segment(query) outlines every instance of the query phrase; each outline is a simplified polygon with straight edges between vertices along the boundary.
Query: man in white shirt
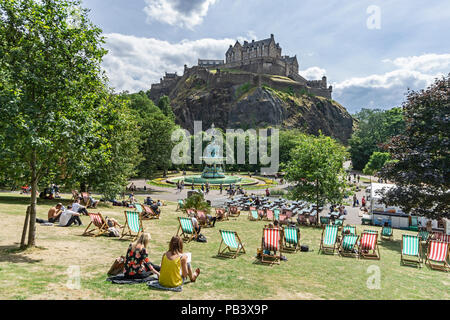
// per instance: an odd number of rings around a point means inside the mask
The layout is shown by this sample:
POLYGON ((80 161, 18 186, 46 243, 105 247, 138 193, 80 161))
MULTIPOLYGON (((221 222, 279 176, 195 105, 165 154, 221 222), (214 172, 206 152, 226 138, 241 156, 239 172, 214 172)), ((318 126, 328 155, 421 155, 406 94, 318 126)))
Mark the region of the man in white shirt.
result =
POLYGON ((76 213, 82 213, 86 215, 88 215, 88 211, 87 211, 86 207, 80 204, 80 200, 78 199, 76 199, 72 205, 72 211, 74 211, 76 213))
POLYGON ((68 206, 68 207, 60 216, 59 223, 60 221, 60 226, 64 227, 68 227, 75 223, 81 226, 82 224, 79 213, 72 211, 72 206, 68 206))

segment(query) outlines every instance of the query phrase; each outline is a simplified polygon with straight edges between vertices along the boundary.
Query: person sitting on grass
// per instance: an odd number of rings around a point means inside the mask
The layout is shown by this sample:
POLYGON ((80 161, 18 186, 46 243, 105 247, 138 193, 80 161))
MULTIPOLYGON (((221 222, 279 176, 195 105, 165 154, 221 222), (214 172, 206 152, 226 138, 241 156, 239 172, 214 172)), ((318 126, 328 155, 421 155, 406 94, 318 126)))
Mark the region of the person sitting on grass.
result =
POLYGON ((143 279, 148 277, 154 273, 158 274, 160 267, 151 263, 148 257, 148 253, 147 249, 150 239, 150 233, 142 233, 136 241, 130 244, 126 254, 126 257, 124 267, 125 271, 124 274, 125 278, 132 279, 143 279))
POLYGON ((72 205, 72 211, 76 212, 77 213, 81 213, 85 215, 88 215, 88 211, 87 211, 86 207, 80 204, 80 199, 75 199, 73 204, 72 205))
POLYGON ((183 240, 178 236, 173 236, 169 244, 169 250, 164 254, 162 258, 160 271, 154 270, 154 271, 158 276, 160 285, 167 288, 173 288, 181 286, 189 276, 190 282, 195 282, 200 273, 200 269, 198 267, 193 273, 191 265, 186 254, 183 254, 183 240))
POLYGON ((69 227, 73 224, 76 224, 80 226, 83 225, 81 220, 80 218, 80 214, 76 212, 72 211, 72 206, 68 206, 66 210, 62 213, 59 220, 60 224, 60 226, 65 227, 69 227))
POLYGON ((55 207, 50 208, 48 212, 48 222, 53 223, 58 222, 63 211, 62 209, 63 207, 62 203, 58 203, 55 207))

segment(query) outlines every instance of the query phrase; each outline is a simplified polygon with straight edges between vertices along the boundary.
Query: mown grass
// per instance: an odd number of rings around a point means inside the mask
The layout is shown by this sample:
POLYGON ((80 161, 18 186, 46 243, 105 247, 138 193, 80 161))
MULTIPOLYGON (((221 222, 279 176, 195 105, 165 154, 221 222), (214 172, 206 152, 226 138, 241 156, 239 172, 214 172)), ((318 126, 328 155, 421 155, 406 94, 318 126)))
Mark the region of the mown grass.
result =
MULTIPOLYGON (((107 271, 116 257, 125 254, 129 241, 105 237, 92 238, 80 236, 85 227, 74 227, 66 228, 37 226, 37 248, 25 251, 16 250, 20 237, 28 198, 15 194, 0 194, 0 214, 4 222, 0 236, 0 298, 5 299, 445 299, 449 298, 450 275, 424 267, 420 269, 400 265, 400 236, 408 231, 394 230, 394 241, 380 240, 381 261, 362 260, 329 255, 317 254, 322 230, 311 227, 301 227, 301 243, 309 246, 312 252, 284 253, 288 261, 272 266, 262 265, 255 260, 256 248, 260 246, 262 228, 267 222, 262 221, 252 222, 247 220, 247 212, 242 212, 240 217, 217 223, 215 228, 201 229, 209 242, 205 243, 192 242, 185 245, 185 252, 192 252, 193 266, 202 269, 198 282, 186 284, 181 293, 150 290, 145 284, 133 285, 114 285, 105 281, 107 271), (235 259, 223 259, 216 256, 220 242, 219 229, 236 230, 243 242, 247 252, 235 259), (74 265, 79 266, 81 271, 81 289, 68 289, 66 285, 68 279, 67 268, 74 265), (369 272, 372 265, 378 267, 380 272, 380 289, 368 289, 367 282, 373 274, 369 272)), ((177 218, 182 213, 175 211, 176 203, 169 203, 162 210, 162 219, 144 222, 144 229, 151 233, 150 256, 151 261, 159 264, 163 253, 167 250, 169 238, 176 233, 178 227, 177 218)), ((123 208, 118 207, 100 206, 98 210, 123 222, 123 208)), ((52 202, 46 201, 38 205, 38 216, 44 218, 52 202)), ((358 233, 370 227, 358 225, 358 233)), ((88 224, 88 218, 82 216, 83 224, 88 224)), ((68 203, 68 198, 62 202, 68 203)))

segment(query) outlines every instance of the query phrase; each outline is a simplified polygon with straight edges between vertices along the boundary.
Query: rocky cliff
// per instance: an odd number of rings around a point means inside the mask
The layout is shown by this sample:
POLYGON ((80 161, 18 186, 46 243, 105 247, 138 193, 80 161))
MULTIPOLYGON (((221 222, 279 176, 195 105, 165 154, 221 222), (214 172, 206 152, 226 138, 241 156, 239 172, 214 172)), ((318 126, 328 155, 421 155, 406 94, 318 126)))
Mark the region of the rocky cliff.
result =
POLYGON ((353 132, 354 120, 344 107, 335 101, 300 90, 293 90, 288 80, 278 79, 285 81, 285 85, 277 84, 276 88, 265 84, 261 84, 261 80, 236 83, 232 81, 220 82, 216 78, 214 82, 194 74, 188 74, 182 77, 170 95, 171 103, 179 125, 192 132, 194 127, 193 122, 201 119, 204 130, 208 129, 212 124, 223 129, 231 128, 236 129, 263 128, 268 126, 282 128, 301 128, 309 134, 318 134, 320 130, 323 134, 336 138, 345 144, 353 132))

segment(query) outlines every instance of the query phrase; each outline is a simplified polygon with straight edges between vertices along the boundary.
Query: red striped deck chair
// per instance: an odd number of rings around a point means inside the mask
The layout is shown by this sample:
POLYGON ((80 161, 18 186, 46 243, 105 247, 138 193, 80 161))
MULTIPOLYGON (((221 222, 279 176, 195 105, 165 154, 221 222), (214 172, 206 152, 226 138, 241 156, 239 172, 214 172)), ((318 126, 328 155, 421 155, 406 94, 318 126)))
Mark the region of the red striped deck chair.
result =
POLYGON ((91 220, 87 227, 82 235, 85 236, 93 236, 95 237, 103 234, 108 233, 108 226, 106 221, 101 214, 102 213, 88 213, 89 216, 91 220))
POLYGON ((308 218, 306 214, 299 214, 297 220, 299 224, 303 225, 307 225, 308 221, 308 218))
POLYGON ((71 202, 72 201, 74 201, 79 198, 79 195, 77 191, 75 190, 71 190, 72 194, 71 202))
POLYGON ((91 206, 90 205, 90 200, 88 192, 81 192, 81 196, 83 201, 83 204, 87 207, 91 206))
POLYGON ((197 238, 198 235, 196 229, 195 229, 191 218, 182 217, 178 217, 179 223, 179 227, 177 233, 177 237, 179 234, 183 241, 187 241, 189 242, 197 238))
POLYGON ((144 220, 159 219, 160 217, 160 215, 154 212, 152 208, 146 205, 142 205, 143 209, 142 215, 142 219, 144 220))
POLYGON ((281 243, 282 239, 281 230, 277 228, 272 228, 264 227, 263 232, 261 249, 261 262, 271 264, 275 263, 279 264, 281 259, 281 250, 282 245, 281 243))
POLYGON ((232 231, 220 230, 220 235, 221 233, 222 240, 219 247, 218 256, 236 258, 239 253, 245 253, 245 251, 244 246, 239 237, 235 231, 232 231), (224 244, 224 248, 222 250, 222 244, 224 244))
POLYGON ((445 271, 450 271, 450 266, 448 262, 449 256, 449 243, 436 240, 430 240, 428 244, 428 248, 427 253, 425 264, 428 264, 429 268, 445 271))
POLYGON ((226 210, 222 208, 215 208, 216 215, 217 221, 220 221, 229 220, 228 215, 226 210))
POLYGON ((140 235, 140 233, 144 232, 141 216, 138 211, 126 211, 124 212, 125 218, 125 223, 122 232, 121 239, 126 236, 135 239, 140 235))
POLYGON ((442 232, 435 232, 434 235, 434 239, 440 241, 448 243, 450 243, 450 235, 447 235, 442 232))
POLYGON ((329 253, 331 250, 333 254, 334 254, 338 244, 337 242, 338 240, 338 233, 339 227, 334 225, 324 225, 322 231, 321 241, 320 245, 319 250, 318 252, 329 253))
POLYGON ((266 210, 260 209, 257 210, 259 218, 261 219, 265 219, 265 211, 266 210))
POLYGON ((196 210, 197 218, 199 225, 205 227, 213 227, 212 223, 207 217, 205 211, 201 210, 196 210))
POLYGON ((266 212, 264 219, 264 220, 269 221, 273 221, 274 219, 274 214, 273 210, 269 209, 267 209, 266 212))
POLYGON ((190 209, 186 209, 186 212, 189 217, 195 216, 196 212, 195 209, 194 209, 188 208, 190 209))
POLYGON ((309 215, 308 218, 309 225, 316 225, 317 223, 317 215, 309 215))
POLYGON ((378 234, 377 232, 375 233, 363 232, 360 237, 359 250, 360 258, 375 259, 379 260, 380 259, 379 248, 377 242, 378 238, 378 234))
POLYGON ((239 217, 240 215, 240 210, 235 206, 231 206, 230 208, 229 206, 229 211, 228 213, 229 217, 239 217))
POLYGON ((402 235, 401 258, 401 265, 414 264, 419 266, 417 267, 421 267, 422 259, 422 255, 421 242, 419 236, 407 235, 402 235))
POLYGON ((280 225, 284 224, 288 224, 287 215, 285 214, 279 214, 279 223, 280 225))

